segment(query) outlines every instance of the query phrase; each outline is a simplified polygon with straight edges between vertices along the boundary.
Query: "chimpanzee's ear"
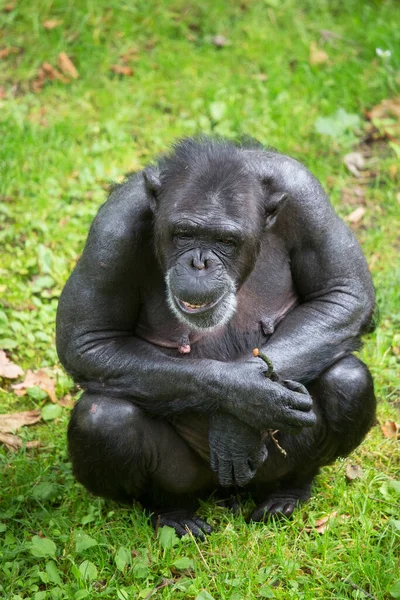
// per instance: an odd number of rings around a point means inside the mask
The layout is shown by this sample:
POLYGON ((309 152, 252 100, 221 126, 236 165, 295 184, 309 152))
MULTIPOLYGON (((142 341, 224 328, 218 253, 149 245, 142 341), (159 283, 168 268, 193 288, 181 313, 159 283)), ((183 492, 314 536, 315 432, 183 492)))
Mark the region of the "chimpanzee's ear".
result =
POLYGON ((265 191, 265 208, 266 226, 269 227, 273 225, 280 210, 283 206, 288 198, 288 193, 281 191, 271 191, 271 181, 268 179, 262 181, 265 191))
POLYGON ((150 207, 154 213, 158 205, 158 198, 161 187, 160 169, 155 166, 151 166, 144 169, 143 172, 144 179, 150 207))

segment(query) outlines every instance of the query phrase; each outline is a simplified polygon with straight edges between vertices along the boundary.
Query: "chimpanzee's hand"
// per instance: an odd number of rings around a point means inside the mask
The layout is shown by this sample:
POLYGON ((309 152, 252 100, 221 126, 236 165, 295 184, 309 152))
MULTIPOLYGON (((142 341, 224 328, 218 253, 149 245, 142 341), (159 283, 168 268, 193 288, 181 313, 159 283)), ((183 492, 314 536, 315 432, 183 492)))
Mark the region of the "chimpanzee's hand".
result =
POLYGON ((257 430, 278 429, 282 431, 291 432, 315 425, 316 417, 312 409, 312 399, 305 387, 301 384, 290 380, 284 380, 277 382, 272 381, 264 376, 265 368, 259 359, 251 359, 246 361, 238 361, 234 363, 227 363, 222 369, 220 380, 226 387, 224 398, 220 405, 222 410, 227 411, 257 430))
POLYGON ((210 465, 212 470, 217 473, 220 485, 226 487, 236 484, 244 487, 254 476, 257 470, 267 457, 268 453, 262 440, 262 436, 260 432, 251 428, 247 425, 228 413, 218 413, 210 416, 209 435, 210 457, 210 465))

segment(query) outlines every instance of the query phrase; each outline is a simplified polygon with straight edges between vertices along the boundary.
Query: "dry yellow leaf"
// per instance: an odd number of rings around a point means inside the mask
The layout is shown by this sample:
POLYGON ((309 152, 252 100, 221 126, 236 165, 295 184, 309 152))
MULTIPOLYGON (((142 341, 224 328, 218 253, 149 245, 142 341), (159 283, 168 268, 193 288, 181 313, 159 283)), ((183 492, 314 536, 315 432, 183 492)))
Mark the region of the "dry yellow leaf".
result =
POLYGON ((71 60, 64 51, 59 54, 58 61, 58 65, 61 70, 64 74, 76 79, 80 76, 77 70, 71 60))

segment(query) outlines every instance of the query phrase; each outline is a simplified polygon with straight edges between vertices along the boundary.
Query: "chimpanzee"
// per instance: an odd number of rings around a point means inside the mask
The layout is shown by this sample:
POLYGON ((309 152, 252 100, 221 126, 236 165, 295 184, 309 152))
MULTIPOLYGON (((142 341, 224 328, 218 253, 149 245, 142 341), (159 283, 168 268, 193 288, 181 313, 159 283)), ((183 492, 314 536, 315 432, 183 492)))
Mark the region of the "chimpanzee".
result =
POLYGON ((85 391, 73 411, 69 427, 69 450, 76 478, 92 493, 124 503, 138 499, 153 516, 153 523, 172 526, 180 536, 189 531, 201 538, 212 528, 196 515, 197 499, 223 487, 245 487, 259 504, 251 516, 255 522, 292 514, 297 504, 309 498, 312 481, 321 466, 350 453, 361 442, 374 421, 376 403, 371 375, 366 366, 352 354, 373 322, 374 294, 368 267, 355 237, 334 211, 320 184, 300 162, 249 140, 234 143, 221 138, 202 136, 178 141, 170 152, 114 189, 93 222, 84 251, 62 293, 57 316, 57 349, 63 364, 85 391), (258 347, 272 365, 274 377, 266 377, 267 365, 251 352, 258 347))

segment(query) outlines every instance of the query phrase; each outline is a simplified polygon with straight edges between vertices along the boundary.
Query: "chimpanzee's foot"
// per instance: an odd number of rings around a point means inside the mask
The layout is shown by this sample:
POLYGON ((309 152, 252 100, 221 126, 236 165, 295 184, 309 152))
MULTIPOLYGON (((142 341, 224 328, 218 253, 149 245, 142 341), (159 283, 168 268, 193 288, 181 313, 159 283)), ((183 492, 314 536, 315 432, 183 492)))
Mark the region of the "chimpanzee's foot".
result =
POLYGON ((195 537, 204 540, 205 538, 205 534, 210 534, 212 531, 212 527, 205 521, 199 517, 194 512, 183 509, 179 509, 177 510, 157 510, 152 513, 151 517, 151 521, 154 528, 165 526, 168 526, 173 528, 178 536, 182 537, 190 532, 195 537))
POLYGON ((258 505, 251 515, 250 520, 258 522, 265 522, 273 518, 278 519, 283 517, 290 518, 297 507, 311 497, 311 480, 297 487, 277 490, 269 493, 265 500, 258 505))

